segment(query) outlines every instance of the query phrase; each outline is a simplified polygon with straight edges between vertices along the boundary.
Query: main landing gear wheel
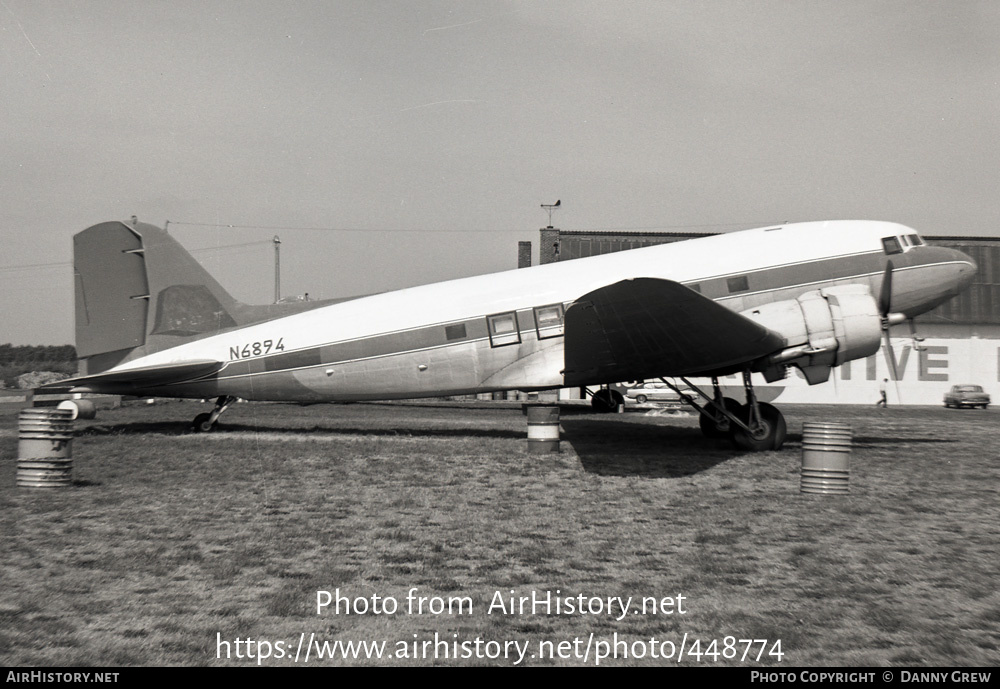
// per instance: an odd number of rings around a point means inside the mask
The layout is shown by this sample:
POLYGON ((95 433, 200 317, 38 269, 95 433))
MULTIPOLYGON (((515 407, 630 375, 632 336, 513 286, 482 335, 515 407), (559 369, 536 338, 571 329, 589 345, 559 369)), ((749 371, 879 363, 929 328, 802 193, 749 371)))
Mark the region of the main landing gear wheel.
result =
POLYGON ((593 409, 600 413, 610 413, 616 411, 619 405, 624 405, 624 396, 618 391, 605 388, 597 391, 592 395, 591 402, 593 409))
MULTIPOLYGON (((750 451, 765 451, 781 449, 786 438, 787 428, 784 418, 780 411, 772 405, 765 403, 759 403, 760 420, 750 433, 738 426, 733 425, 732 437, 735 445, 740 449, 750 451)), ((742 405, 737 414, 738 418, 750 427, 751 409, 750 405, 742 405)))
MULTIPOLYGON (((699 425, 704 436, 711 438, 719 438, 731 436, 731 424, 729 419, 713 407, 705 404, 706 410, 713 412, 714 420, 709 418, 703 414, 699 414, 699 425)), ((734 399, 726 397, 722 399, 725 409, 734 415, 739 416, 742 405, 734 399)))

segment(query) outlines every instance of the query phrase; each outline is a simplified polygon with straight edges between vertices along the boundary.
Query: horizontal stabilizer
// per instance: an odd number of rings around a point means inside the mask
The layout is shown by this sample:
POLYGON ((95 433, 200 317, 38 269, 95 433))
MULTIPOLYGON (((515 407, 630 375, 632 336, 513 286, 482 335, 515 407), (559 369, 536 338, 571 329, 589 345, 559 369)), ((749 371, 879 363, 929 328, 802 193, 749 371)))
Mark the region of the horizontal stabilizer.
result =
POLYGON ((651 278, 638 278, 621 281, 593 291, 577 299, 567 310, 565 318, 565 381, 567 385, 635 380, 665 376, 722 374, 780 349, 785 341, 780 335, 677 282, 651 278))
POLYGON ((225 363, 212 360, 199 360, 186 362, 103 372, 98 374, 57 381, 38 387, 36 393, 73 393, 84 392, 128 395, 138 390, 146 390, 157 387, 189 382, 210 376, 222 369, 225 363))

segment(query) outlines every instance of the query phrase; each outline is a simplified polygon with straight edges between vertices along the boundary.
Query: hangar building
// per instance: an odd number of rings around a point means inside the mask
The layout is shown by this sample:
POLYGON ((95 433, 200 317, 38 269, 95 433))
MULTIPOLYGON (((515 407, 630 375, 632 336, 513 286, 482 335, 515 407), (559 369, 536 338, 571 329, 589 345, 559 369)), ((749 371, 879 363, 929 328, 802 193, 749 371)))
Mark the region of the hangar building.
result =
MULTIPOLYGON (((940 405, 947 390, 954 384, 979 384, 1000 404, 1000 237, 962 237, 924 236, 927 243, 961 250, 976 261, 978 272, 973 284, 959 296, 916 319, 917 333, 924 338, 921 349, 916 349, 907 325, 895 326, 890 335, 900 380, 888 384, 889 404, 940 405)), ((894 378, 881 350, 874 356, 848 363, 834 370, 829 382, 809 387, 797 369, 792 368, 786 380, 768 384, 755 373, 755 387, 761 400, 785 403, 827 403, 874 404, 879 398, 879 380, 894 378)), ((708 236, 712 233, 680 232, 568 231, 552 227, 540 229, 540 263, 544 264, 708 236)), ((722 381, 728 395, 743 399, 742 385, 738 375, 722 381)), ((524 265, 524 249, 519 248, 520 264, 524 265)))

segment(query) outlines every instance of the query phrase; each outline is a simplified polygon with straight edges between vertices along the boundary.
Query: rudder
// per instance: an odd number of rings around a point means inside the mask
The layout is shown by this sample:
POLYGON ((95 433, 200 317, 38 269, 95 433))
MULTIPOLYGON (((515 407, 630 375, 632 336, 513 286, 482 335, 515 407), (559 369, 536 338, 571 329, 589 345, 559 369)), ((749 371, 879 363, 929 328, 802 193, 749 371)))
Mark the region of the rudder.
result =
POLYGON ((139 223, 128 224, 114 221, 92 226, 74 236, 74 269, 76 312, 76 348, 81 361, 81 373, 90 375, 106 370, 123 361, 139 348, 145 354, 237 325, 232 315, 239 307, 235 299, 175 240, 163 230, 152 225, 139 223))

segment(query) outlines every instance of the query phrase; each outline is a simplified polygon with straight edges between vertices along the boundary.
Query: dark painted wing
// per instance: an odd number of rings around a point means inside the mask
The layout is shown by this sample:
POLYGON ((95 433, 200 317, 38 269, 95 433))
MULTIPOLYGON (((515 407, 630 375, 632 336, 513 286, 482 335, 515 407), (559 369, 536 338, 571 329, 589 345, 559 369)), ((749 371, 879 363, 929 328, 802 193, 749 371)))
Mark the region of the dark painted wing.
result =
POLYGON ((113 371, 57 381, 40 386, 35 392, 42 393, 88 392, 114 394, 130 394, 134 391, 167 385, 194 381, 217 373, 224 366, 223 362, 211 360, 201 360, 120 371, 113 371))
POLYGON ((730 372, 735 368, 780 349, 785 343, 781 336, 676 282, 651 278, 636 278, 615 283, 583 295, 568 308, 565 317, 565 379, 567 386, 646 379, 656 377, 730 372))

